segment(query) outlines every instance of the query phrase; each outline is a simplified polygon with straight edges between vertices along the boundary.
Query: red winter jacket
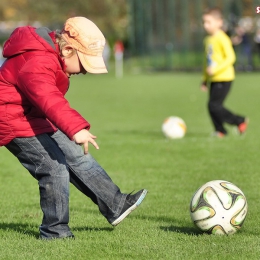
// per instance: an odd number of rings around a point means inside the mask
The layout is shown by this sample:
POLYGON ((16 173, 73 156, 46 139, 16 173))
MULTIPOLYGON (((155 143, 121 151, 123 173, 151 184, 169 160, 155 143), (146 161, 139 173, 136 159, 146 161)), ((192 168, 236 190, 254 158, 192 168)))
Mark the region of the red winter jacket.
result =
POLYGON ((65 133, 71 140, 74 134, 83 129, 89 129, 90 125, 78 112, 71 108, 64 96, 68 89, 69 85, 69 80, 64 71, 64 64, 59 55, 59 49, 54 39, 54 33, 46 28, 35 28, 28 26, 17 28, 4 45, 3 55, 7 59, 0 69, 0 146, 6 145, 13 139, 17 137, 29 137, 44 133, 53 132, 58 128, 65 133))

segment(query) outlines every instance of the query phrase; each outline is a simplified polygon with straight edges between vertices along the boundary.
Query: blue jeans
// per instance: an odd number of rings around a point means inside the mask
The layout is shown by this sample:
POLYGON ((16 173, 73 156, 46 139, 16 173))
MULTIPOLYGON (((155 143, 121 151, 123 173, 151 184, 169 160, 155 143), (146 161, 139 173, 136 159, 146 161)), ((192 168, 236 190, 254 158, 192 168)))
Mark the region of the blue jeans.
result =
POLYGON ((43 219, 40 228, 40 237, 44 239, 60 238, 73 236, 68 225, 69 221, 69 181, 79 190, 91 199, 98 207, 103 216, 111 223, 114 218, 119 216, 125 202, 127 194, 122 194, 117 186, 112 181, 105 171, 94 159, 90 154, 85 155, 81 146, 72 141, 64 134, 60 130, 51 134, 42 134, 34 137, 24 138, 16 138, 6 145, 6 148, 16 156, 20 162, 30 173, 38 181, 40 193, 40 203, 43 214, 43 219))

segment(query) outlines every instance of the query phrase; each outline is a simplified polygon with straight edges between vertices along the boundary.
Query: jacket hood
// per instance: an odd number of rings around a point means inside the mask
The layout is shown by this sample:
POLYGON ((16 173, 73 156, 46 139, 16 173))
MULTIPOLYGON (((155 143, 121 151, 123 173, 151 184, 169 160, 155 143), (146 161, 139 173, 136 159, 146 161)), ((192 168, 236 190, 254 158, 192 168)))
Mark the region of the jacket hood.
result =
POLYGON ((47 28, 43 27, 37 29, 33 27, 29 26, 24 26, 26 27, 19 27, 13 31, 13 32, 9 38, 4 45, 3 50, 3 55, 5 58, 9 58, 13 56, 21 54, 25 52, 32 51, 46 51, 53 52, 57 54, 57 50, 50 35, 51 31, 47 28))

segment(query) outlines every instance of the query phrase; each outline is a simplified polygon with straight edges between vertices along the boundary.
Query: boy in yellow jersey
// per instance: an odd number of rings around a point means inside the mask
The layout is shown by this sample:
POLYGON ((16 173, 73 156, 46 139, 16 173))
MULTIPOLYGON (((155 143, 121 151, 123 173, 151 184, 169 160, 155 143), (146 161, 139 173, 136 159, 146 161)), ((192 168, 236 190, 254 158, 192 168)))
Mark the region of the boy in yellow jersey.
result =
POLYGON ((246 131, 247 125, 247 121, 245 117, 239 116, 234 114, 225 108, 223 107, 223 103, 231 88, 231 84, 235 77, 235 73, 233 65, 236 58, 231 42, 228 36, 222 31, 223 21, 221 10, 218 8, 212 8, 203 13, 203 25, 208 35, 204 40, 205 50, 205 59, 203 73, 203 82, 201 86, 201 91, 208 91, 207 83, 210 82, 210 92, 208 106, 209 113, 215 128, 215 135, 219 137, 223 137, 228 133, 222 124, 226 123, 238 126, 238 131, 242 134, 246 131))

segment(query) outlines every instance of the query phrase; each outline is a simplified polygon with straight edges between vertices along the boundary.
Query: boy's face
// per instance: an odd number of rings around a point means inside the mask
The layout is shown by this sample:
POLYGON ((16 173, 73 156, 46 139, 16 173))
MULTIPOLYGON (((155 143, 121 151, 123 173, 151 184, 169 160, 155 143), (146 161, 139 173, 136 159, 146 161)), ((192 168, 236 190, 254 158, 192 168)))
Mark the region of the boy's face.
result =
POLYGON ((76 51, 72 56, 71 54, 73 53, 73 49, 71 48, 66 48, 66 47, 62 50, 62 54, 64 62, 66 66, 65 71, 68 77, 75 74, 80 74, 80 73, 84 74, 88 73, 86 71, 81 64, 78 56, 76 51))
POLYGON ((219 30, 223 26, 223 22, 221 18, 218 18, 213 16, 209 14, 205 14, 207 15, 203 15, 203 25, 205 30, 208 34, 212 35, 219 30))

